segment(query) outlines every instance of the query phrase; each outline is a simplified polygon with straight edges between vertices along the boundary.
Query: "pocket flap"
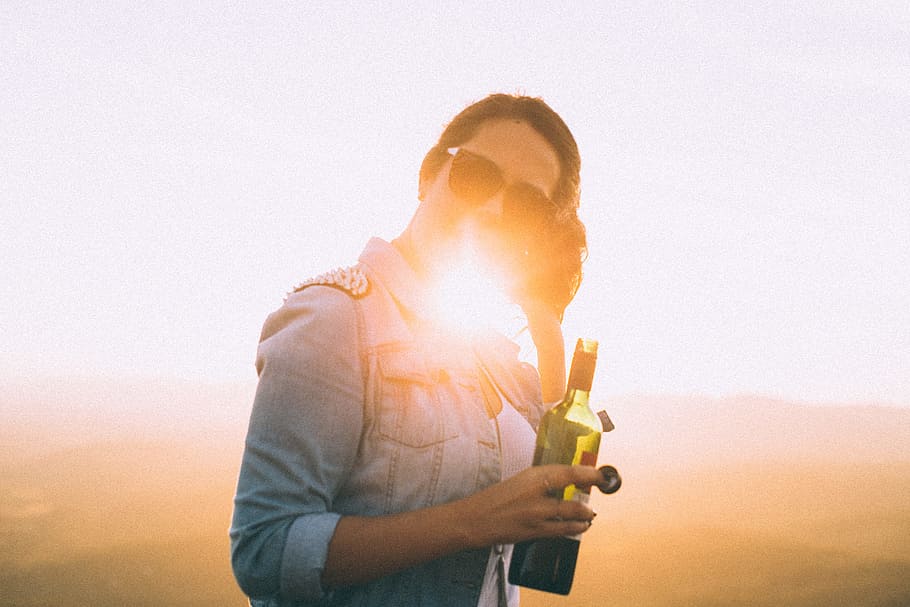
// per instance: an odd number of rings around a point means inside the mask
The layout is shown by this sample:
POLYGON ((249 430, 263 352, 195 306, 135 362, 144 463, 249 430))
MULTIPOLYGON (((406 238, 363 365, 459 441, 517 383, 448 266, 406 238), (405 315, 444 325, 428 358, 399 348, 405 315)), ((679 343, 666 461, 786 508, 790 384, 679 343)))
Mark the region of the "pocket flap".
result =
POLYGON ((379 355, 378 360, 381 374, 387 379, 429 384, 433 383, 431 377, 428 366, 424 358, 417 352, 406 350, 385 352, 379 355))

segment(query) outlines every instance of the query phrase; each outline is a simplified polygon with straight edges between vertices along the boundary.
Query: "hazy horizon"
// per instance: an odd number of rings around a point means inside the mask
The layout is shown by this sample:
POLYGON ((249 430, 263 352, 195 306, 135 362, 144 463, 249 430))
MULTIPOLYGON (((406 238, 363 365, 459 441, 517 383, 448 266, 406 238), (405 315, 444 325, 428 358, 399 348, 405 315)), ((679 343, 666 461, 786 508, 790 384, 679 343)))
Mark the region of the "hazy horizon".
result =
MULTIPOLYGON (((567 598, 523 590, 522 606, 602 606, 607 598, 618 607, 678 607, 718 605, 752 607, 899 607, 910 602, 910 511, 907 500, 910 484, 910 408, 857 406, 815 407, 753 397, 719 399, 638 397, 610 399, 603 403, 617 428, 604 436, 598 463, 616 465, 623 477, 623 488, 613 496, 593 495, 598 517, 583 541, 575 587, 567 598)), ((250 386, 127 382, 86 382, 70 388, 62 384, 18 393, 6 390, 0 393, 0 532, 7 548, 0 557, 0 583, 5 599, 18 607, 146 605, 245 605, 229 568, 227 528, 251 400, 250 386)))

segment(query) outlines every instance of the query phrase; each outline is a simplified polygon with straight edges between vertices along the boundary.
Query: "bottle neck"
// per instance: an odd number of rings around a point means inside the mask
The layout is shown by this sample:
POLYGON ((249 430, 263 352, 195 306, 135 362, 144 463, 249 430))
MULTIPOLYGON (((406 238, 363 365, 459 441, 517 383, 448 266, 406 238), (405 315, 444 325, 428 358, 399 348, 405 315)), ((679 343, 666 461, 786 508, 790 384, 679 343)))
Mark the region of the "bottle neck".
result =
POLYGON ((567 392, 565 400, 568 403, 575 405, 588 406, 589 401, 590 391, 579 388, 572 388, 570 387, 567 392))
POLYGON ((587 406, 597 360, 598 341, 589 339, 579 339, 576 344, 568 380, 564 402, 572 404, 576 403, 587 406))
POLYGON ((577 350, 574 355, 567 386, 567 393, 574 391, 579 391, 590 392, 596 363, 596 353, 593 353, 577 350))

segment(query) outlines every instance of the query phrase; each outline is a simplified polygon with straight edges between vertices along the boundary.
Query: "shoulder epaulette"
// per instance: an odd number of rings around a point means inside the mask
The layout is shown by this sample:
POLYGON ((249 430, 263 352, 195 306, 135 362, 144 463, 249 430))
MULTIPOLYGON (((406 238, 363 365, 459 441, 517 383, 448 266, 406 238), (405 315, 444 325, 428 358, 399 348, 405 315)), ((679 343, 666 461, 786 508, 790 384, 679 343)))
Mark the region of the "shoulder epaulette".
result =
POLYGON ((368 291, 369 285, 369 280, 361 268, 357 266, 338 268, 335 269, 304 281, 294 288, 293 292, 299 292, 307 287, 317 285, 330 286, 342 289, 354 297, 359 297, 363 295, 368 291))

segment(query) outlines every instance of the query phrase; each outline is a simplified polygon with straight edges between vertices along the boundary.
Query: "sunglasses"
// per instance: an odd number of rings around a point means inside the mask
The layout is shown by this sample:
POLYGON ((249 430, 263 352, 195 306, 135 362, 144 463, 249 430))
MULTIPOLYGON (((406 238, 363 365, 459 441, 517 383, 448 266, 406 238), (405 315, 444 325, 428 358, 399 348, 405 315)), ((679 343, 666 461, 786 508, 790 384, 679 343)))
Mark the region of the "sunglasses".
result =
POLYGON ((537 229, 557 214, 558 206, 541 189, 526 182, 506 183, 503 173, 499 166, 489 159, 461 148, 448 148, 448 153, 453 156, 448 178, 449 188, 458 198, 474 208, 481 205, 503 190, 502 211, 502 222, 504 227, 521 228, 527 230, 537 229))

